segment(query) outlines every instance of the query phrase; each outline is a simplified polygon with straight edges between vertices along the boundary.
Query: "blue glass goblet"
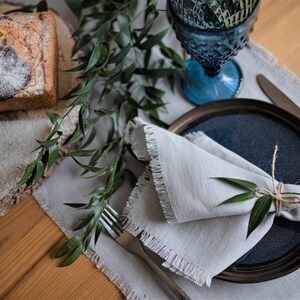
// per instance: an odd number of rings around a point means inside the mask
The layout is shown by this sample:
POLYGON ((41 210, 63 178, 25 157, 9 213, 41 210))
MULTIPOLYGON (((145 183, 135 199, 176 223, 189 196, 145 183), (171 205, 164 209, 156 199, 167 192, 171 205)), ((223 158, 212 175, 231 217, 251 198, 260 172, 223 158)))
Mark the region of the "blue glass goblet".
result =
POLYGON ((186 76, 181 80, 181 84, 184 95, 192 102, 198 105, 215 100, 234 97, 240 91, 242 83, 242 73, 237 63, 231 60, 243 47, 248 40, 250 35, 253 30, 259 9, 260 1, 258 0, 252 12, 240 23, 230 28, 208 28, 202 29, 195 26, 191 26, 192 22, 184 22, 175 12, 171 4, 172 0, 168 0, 167 7, 168 18, 176 34, 177 39, 180 41, 181 45, 192 58, 186 62, 184 70, 186 76))

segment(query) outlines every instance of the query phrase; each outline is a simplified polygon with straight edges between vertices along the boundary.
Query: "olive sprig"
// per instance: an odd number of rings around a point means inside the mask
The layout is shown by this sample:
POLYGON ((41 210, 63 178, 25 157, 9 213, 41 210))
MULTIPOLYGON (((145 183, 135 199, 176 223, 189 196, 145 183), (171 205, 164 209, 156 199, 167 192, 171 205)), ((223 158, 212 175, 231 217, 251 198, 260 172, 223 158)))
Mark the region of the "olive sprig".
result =
MULTIPOLYGON (((80 24, 73 34, 76 41, 72 54, 85 53, 74 59, 79 64, 67 72, 80 72, 80 84, 63 98, 72 101, 67 113, 80 105, 79 118, 75 131, 64 144, 70 144, 83 140, 80 148, 68 154, 82 169, 81 177, 85 180, 89 178, 101 178, 104 183, 91 191, 89 201, 81 203, 66 203, 69 207, 87 212, 85 216, 74 229, 77 234, 66 242, 57 253, 56 257, 66 257, 60 266, 71 265, 92 242, 96 244, 102 230, 102 226, 99 220, 111 197, 123 183, 125 178, 135 185, 136 177, 128 167, 126 161, 126 155, 132 152, 128 143, 128 125, 141 111, 145 114, 155 123, 163 127, 167 126, 159 117, 159 110, 166 110, 166 104, 163 98, 165 92, 157 87, 157 82, 162 79, 167 80, 172 89, 174 85, 174 75, 184 67, 184 59, 164 43, 163 39, 170 31, 170 27, 153 34, 153 27, 159 15, 166 13, 157 9, 157 0, 150 0, 139 10, 137 0, 65 0, 74 14, 78 19, 80 24), (98 132, 97 125, 102 120, 108 124, 106 141, 99 147, 89 149, 98 132), (90 107, 90 101, 96 86, 101 87, 102 91, 92 109, 90 107), (160 49, 161 58, 154 60, 152 55, 154 48, 160 49), (135 25, 138 19, 144 19, 141 26, 135 25), (88 160, 88 164, 81 161, 83 157, 88 160)), ((48 168, 52 166, 58 156, 58 143, 62 134, 60 130, 62 122, 64 118, 52 113, 47 113, 52 125, 52 130, 47 139, 43 141, 38 141, 40 146, 38 158, 28 166, 17 186, 35 183, 48 168)))

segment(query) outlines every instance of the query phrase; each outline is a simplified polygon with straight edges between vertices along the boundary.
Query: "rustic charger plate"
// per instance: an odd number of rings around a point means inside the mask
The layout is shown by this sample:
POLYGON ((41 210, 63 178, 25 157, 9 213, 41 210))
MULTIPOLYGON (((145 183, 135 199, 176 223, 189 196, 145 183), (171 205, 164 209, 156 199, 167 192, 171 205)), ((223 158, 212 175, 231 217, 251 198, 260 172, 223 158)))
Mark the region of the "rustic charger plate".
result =
MULTIPOLYGON (((271 170, 271 162, 275 143, 279 144, 279 156, 277 161, 276 178, 286 183, 295 183, 300 181, 300 119, 273 105, 261 101, 248 99, 227 99, 209 103, 196 108, 179 118, 170 126, 169 130, 182 135, 201 130, 220 144, 240 155, 270 174, 271 170)), ((260 242, 247 253, 227 269, 217 276, 219 279, 239 283, 255 283, 274 279, 293 272, 300 267, 300 222, 293 222, 283 218, 276 218, 271 229, 260 242)))

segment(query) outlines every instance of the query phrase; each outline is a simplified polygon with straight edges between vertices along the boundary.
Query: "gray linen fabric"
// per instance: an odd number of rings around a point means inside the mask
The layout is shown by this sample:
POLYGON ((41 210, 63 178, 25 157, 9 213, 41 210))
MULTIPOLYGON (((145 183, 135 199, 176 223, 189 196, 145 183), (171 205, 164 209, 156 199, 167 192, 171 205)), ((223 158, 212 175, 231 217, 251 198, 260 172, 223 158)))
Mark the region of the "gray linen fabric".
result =
MULTIPOLYGON (((213 178, 216 177, 223 177, 236 178, 253 182, 259 187, 274 191, 271 176, 260 170, 247 161, 216 143, 202 133, 194 134, 188 139, 196 139, 193 144, 182 137, 153 125, 145 123, 140 119, 136 119, 137 127, 131 137, 133 149, 138 159, 150 162, 154 182, 165 217, 169 223, 180 223, 194 220, 217 217, 245 214, 251 211, 255 200, 242 202, 237 205, 236 203, 218 206, 221 202, 245 191, 245 190, 213 178), (210 148, 208 152, 205 147, 210 148), (239 164, 235 165, 237 160, 239 164)), ((300 210, 293 210, 285 213, 287 218, 296 221, 300 220, 300 210)), ((283 192, 300 192, 300 186, 283 184, 283 192)), ((275 205, 272 205, 271 211, 275 212, 275 205)), ((275 187, 279 182, 275 181, 275 187)), ((270 165, 272 159, 270 156, 270 165)))
MULTIPOLYGON (((120 247, 104 233, 96 246, 89 249, 86 253, 96 264, 120 289, 128 299, 169 299, 173 297, 155 277, 152 272, 141 260, 120 247)), ((54 173, 34 195, 44 210, 58 225, 69 238, 74 234, 72 230, 82 216, 82 213, 64 205, 65 202, 82 202, 88 199, 87 194, 100 183, 96 180, 83 181, 80 177, 81 171, 69 157, 60 164, 54 173)), ((242 285, 230 283, 215 279, 212 280, 211 287, 200 287, 188 280, 171 272, 166 272, 194 299, 300 299, 300 288, 299 284, 300 276, 299 270, 287 276, 268 282, 242 285)), ((300 106, 300 85, 299 80, 283 67, 275 67, 276 60, 267 52, 252 42, 250 48, 246 48, 238 55, 237 59, 243 70, 245 81, 240 97, 253 98, 269 101, 257 85, 255 78, 258 72, 263 73, 276 84, 292 99, 300 106)), ((171 123, 178 117, 194 107, 182 98, 178 91, 174 94, 166 88, 166 98, 168 104, 168 114, 161 114, 165 122, 171 123)), ((131 191, 129 184, 125 184, 117 195, 112 198, 111 204, 121 213, 127 201, 131 191)), ((105 121, 99 125, 99 134, 91 147, 95 147, 105 141, 105 121)), ((143 167, 129 160, 131 167, 140 175, 143 171, 143 167)), ((156 204, 161 211, 161 208, 158 201, 151 201, 156 204)), ((165 218, 161 212, 161 221, 165 222, 165 218)), ((176 228, 181 224, 172 226, 176 228)), ((167 86, 162 84, 162 88, 167 86)))
MULTIPOLYGON (((89 248, 86 253, 95 263, 97 268, 101 269, 128 299, 170 299, 174 297, 159 281, 148 267, 138 258, 117 245, 111 238, 103 233, 96 247, 89 248)), ((81 170, 70 158, 66 158, 57 168, 54 173, 34 195, 41 206, 46 212, 69 238, 74 234, 72 230, 83 214, 64 205, 65 202, 82 202, 88 199, 87 195, 90 190, 100 184, 98 180, 85 181, 80 178, 81 170)), ((236 284, 214 279, 210 288, 205 286, 201 287, 167 270, 165 271, 194 299, 277 299, 300 299, 300 270, 276 280, 255 284, 236 284)), ((276 59, 264 49, 251 42, 248 47, 241 51, 236 59, 240 65, 244 75, 244 85, 239 97, 258 99, 269 102, 267 98, 257 85, 255 77, 258 73, 262 73, 276 84, 292 99, 300 106, 300 81, 294 75, 283 66, 275 67, 276 59)), ((192 104, 182 99, 179 89, 174 93, 168 90, 166 82, 162 82, 159 87, 166 91, 165 100, 168 104, 168 114, 161 114, 162 119, 169 124, 177 118, 194 107, 192 104)), ((111 204, 121 213, 128 199, 131 189, 130 184, 125 184, 117 195, 111 200, 111 204)), ((66 19, 71 20, 71 14, 65 7, 64 1, 52 0, 48 3, 57 10, 63 13, 66 19)), ((106 132, 106 124, 105 119, 99 126, 99 131, 94 144, 90 147, 96 147, 105 140, 106 132)), ((169 46, 181 52, 180 44, 173 37, 169 37, 168 42, 169 46)), ((143 170, 142 165, 129 161, 131 168, 135 170, 137 174, 141 174, 143 170)), ((157 26, 158 30, 167 25, 166 17, 157 20, 157 26)), ((165 5, 165 0, 158 1, 162 9, 165 5)), ((26 0, 27 4, 38 1, 26 0)), ((162 220, 166 222, 162 214, 161 214, 162 220)), ((159 202, 152 201, 159 206, 159 202)), ((154 57, 160 54, 155 52, 154 57)), ((142 6, 143 1, 139 1, 142 6)))
MULTIPOLYGON (((164 260, 164 266, 201 286, 205 283, 209 286, 212 278, 234 262, 254 246, 267 232, 271 227, 275 214, 275 207, 273 203, 270 213, 264 222, 247 239, 247 230, 250 212, 255 202, 254 199, 242 202, 217 206, 224 200, 244 192, 244 190, 212 178, 216 177, 224 177, 237 178, 254 182, 260 187, 272 190, 272 181, 269 175, 234 153, 221 146, 200 132, 186 137, 191 141, 153 125, 145 123, 137 118, 135 129, 131 136, 132 149, 140 160, 150 161, 151 168, 146 171, 133 191, 123 215, 128 219, 126 228, 134 235, 141 234, 141 239, 144 244, 164 260)), ((296 221, 300 220, 299 208, 292 211, 285 210, 285 217, 296 221)), ((300 186, 294 185, 284 185, 284 192, 300 192, 300 186)))

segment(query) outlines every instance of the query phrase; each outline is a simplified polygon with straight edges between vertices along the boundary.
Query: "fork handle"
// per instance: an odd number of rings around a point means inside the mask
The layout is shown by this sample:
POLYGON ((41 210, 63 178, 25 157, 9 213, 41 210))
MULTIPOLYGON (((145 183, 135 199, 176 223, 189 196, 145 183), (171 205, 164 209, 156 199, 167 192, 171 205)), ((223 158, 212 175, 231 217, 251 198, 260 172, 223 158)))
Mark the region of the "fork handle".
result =
POLYGON ((164 282, 177 297, 178 299, 182 299, 191 300, 191 299, 177 284, 162 271, 144 251, 141 251, 141 253, 139 253, 140 257, 144 259, 144 260, 153 270, 164 282))

